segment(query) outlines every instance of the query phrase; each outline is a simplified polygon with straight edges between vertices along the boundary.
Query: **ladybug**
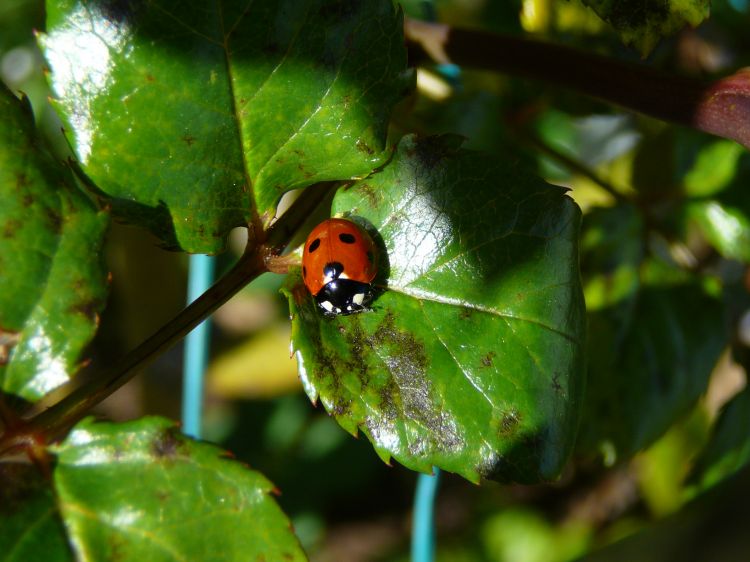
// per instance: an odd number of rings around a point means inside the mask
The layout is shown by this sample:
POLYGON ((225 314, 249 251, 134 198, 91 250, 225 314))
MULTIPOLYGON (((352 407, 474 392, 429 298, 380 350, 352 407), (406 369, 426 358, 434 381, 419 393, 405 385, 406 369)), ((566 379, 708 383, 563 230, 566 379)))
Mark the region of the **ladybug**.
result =
POLYGON ((306 240, 302 261, 302 272, 305 285, 314 297, 318 305, 327 316, 346 315, 367 310, 367 306, 374 296, 372 282, 376 275, 375 246, 370 235, 355 223, 346 219, 332 218, 324 221, 313 229, 306 240))

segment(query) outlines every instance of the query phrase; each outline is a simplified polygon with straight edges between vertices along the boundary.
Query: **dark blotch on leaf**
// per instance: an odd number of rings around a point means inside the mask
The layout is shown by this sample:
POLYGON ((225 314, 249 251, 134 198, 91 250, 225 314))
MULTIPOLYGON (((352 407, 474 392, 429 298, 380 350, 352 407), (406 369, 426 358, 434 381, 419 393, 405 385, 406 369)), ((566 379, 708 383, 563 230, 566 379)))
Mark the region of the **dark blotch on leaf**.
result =
POLYGON ((14 175, 16 175, 16 189, 22 189, 31 185, 31 183, 26 173, 22 172, 18 172, 14 175))
POLYGON ((3 227, 2 234, 3 238, 9 239, 14 237, 18 230, 21 228, 22 224, 19 220, 15 219, 9 219, 3 227))
POLYGON ((72 314, 79 314, 84 316, 90 320, 96 322, 98 319, 98 311, 101 307, 101 303, 96 300, 89 300, 74 304, 69 309, 72 314))
POLYGON ((520 423, 521 417, 519 413, 514 409, 503 415, 500 425, 499 432, 500 436, 507 438, 512 437, 516 432, 520 423))
POLYGON ((470 319, 473 315, 474 310, 468 307, 462 307, 462 308, 459 314, 459 318, 462 320, 466 320, 470 319))
POLYGON ((54 233, 59 234, 62 230, 63 219, 60 213, 56 211, 51 209, 47 209, 46 214, 47 219, 51 228, 54 233))
POLYGON ((373 155, 375 151, 366 143, 360 139, 361 140, 357 140, 356 144, 356 148, 361 152, 369 155, 373 155))
POLYGON ((155 438, 151 447, 151 451, 154 456, 158 458, 171 458, 176 456, 178 451, 182 444, 175 428, 171 428, 164 431, 155 438))
POLYGON ((494 351, 489 351, 486 355, 482 357, 481 361, 483 366, 487 367, 491 367, 493 365, 493 361, 496 354, 494 351))
POLYGON ((351 353, 351 358, 346 364, 346 369, 355 373, 360 381, 363 388, 367 386, 370 380, 369 368, 366 360, 367 352, 372 350, 372 345, 362 328, 360 320, 355 316, 347 323, 348 329, 341 325, 341 332, 348 346, 351 353))

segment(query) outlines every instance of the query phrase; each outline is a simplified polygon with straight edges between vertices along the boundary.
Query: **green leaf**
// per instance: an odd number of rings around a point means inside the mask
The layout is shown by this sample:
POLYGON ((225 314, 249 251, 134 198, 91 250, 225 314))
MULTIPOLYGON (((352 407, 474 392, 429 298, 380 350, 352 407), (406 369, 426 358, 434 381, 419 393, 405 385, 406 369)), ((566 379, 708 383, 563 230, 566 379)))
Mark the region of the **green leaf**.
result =
POLYGON ((401 16, 387 0, 356 2, 328 0, 222 0, 206 4, 164 0, 118 3, 77 0, 48 1, 47 36, 41 38, 61 112, 69 127, 71 141, 86 173, 112 201, 114 209, 128 220, 151 227, 166 243, 193 252, 218 252, 230 228, 250 222, 256 210, 266 225, 273 217, 278 199, 286 191, 326 180, 365 176, 388 156, 383 150, 390 109, 412 82, 407 70, 401 16))
POLYGON ((200 560, 306 560, 286 518, 270 495, 273 485, 261 475, 228 458, 226 453, 214 446, 194 441, 179 433, 176 426, 168 420, 152 417, 121 424, 97 423, 89 419, 79 423, 63 444, 55 448, 58 458, 54 480, 61 512, 78 559, 91 560, 149 561, 200 560))
POLYGON ((629 456, 650 444, 683 415, 705 390, 712 370, 728 339, 723 327, 722 307, 719 300, 706 292, 695 277, 648 255, 643 245, 643 224, 632 207, 621 206, 611 209, 598 209, 585 217, 582 260, 589 316, 588 366, 589 372, 579 446, 584 452, 598 449, 604 453, 606 462, 629 456))
POLYGON ((747 188, 747 184, 750 179, 750 154, 740 145, 731 141, 721 140, 708 140, 703 136, 697 138, 701 145, 694 154, 690 154, 691 138, 687 136, 682 143, 677 145, 677 150, 688 152, 688 157, 692 157, 692 165, 686 171, 684 177, 684 190, 687 198, 681 209, 681 217, 687 225, 696 227, 710 244, 724 257, 750 263, 750 193, 747 188), (688 145, 687 151, 682 145, 688 145))
POLYGON ((65 382, 76 372, 81 352, 94 335, 98 322, 98 314, 104 306, 107 291, 106 272, 101 257, 101 249, 109 215, 98 210, 76 189, 67 182, 69 175, 40 148, 29 107, 0 85, 0 235, 0 384, 3 391, 33 401, 65 382))
POLYGON ((36 561, 55 562, 72 561, 73 557, 66 539, 65 531, 57 509, 51 487, 40 475, 36 467, 28 464, 6 463, 0 464, 0 541, 0 562, 21 562, 36 561))
POLYGON ((348 213, 369 227, 381 245, 380 284, 385 287, 369 312, 334 318, 323 317, 296 273, 286 288, 293 320, 293 340, 305 389, 313 402, 319 398, 342 427, 355 434, 361 428, 382 458, 392 457, 411 469, 429 472, 434 465, 476 481, 482 476, 529 483, 557 476, 573 444, 583 375, 582 348, 584 326, 577 254, 579 210, 562 188, 550 186, 532 174, 494 156, 460 149, 458 137, 408 138, 402 140, 392 161, 376 174, 337 194, 333 207, 334 214, 348 213))
POLYGON ((618 33, 625 44, 634 46, 644 56, 650 53, 661 38, 672 35, 686 26, 696 27, 709 16, 710 6, 709 0, 629 0, 583 0, 583 3, 590 7, 604 20, 611 24, 618 33))
POLYGON ((711 487, 744 468, 750 461, 750 408, 750 387, 746 387, 743 391, 731 399, 724 408, 715 426, 713 435, 695 465, 691 479, 701 490, 711 487))

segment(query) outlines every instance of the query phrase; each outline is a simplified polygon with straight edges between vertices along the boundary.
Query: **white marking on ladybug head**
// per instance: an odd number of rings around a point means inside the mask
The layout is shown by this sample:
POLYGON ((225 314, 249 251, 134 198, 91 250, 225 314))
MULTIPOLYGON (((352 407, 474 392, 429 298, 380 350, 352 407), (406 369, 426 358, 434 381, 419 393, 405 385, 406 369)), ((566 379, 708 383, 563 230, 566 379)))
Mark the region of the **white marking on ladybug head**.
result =
POLYGON ((357 305, 360 306, 363 304, 365 295, 363 294, 365 293, 355 293, 352 298, 352 302, 357 305))
POLYGON ((330 301, 322 301, 320 304, 321 307, 329 313, 334 311, 334 307, 330 301))

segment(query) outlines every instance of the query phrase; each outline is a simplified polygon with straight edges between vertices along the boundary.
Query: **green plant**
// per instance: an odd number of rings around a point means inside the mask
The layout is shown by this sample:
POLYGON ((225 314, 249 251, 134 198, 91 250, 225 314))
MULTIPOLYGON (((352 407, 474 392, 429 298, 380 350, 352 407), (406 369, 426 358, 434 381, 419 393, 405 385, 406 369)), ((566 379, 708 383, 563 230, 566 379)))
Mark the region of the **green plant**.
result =
MULTIPOLYGON (((425 473, 436 466, 472 481, 542 484, 573 470, 569 491, 582 481, 615 478, 623 466, 654 514, 667 513, 747 463, 746 392, 735 395, 709 438, 715 414, 698 403, 725 348, 746 365, 746 345, 733 334, 749 300, 743 274, 750 259, 750 202, 743 184, 748 174, 748 74, 741 71, 715 82, 666 72, 675 49, 665 49, 646 64, 615 58, 616 42, 582 5, 539 0, 525 4, 525 26, 560 40, 567 20, 581 43, 593 37, 603 55, 499 32, 521 31, 515 3, 477 13, 450 1, 441 6, 447 21, 479 18, 485 30, 451 29, 407 18, 390 1, 293 1, 182 3, 171 0, 49 0, 39 43, 49 68, 49 80, 71 153, 41 127, 44 104, 0 89, 0 361, 3 499, 0 543, 7 559, 304 559, 305 555, 263 476, 232 461, 217 447, 188 439, 163 418, 149 417, 119 424, 82 419, 98 404, 245 286, 268 272, 288 273, 282 289, 291 314, 292 340, 304 391, 350 433, 366 435, 379 457, 425 473), (167 250, 221 254, 231 228, 247 227, 247 245, 239 258, 211 289, 120 361, 79 383, 78 372, 106 304, 108 280, 101 252, 111 218, 149 230, 167 250), (297 247, 314 220, 333 214, 353 217, 370 230, 380 248, 378 295, 369 312, 332 318, 322 316, 301 281, 297 247), (617 114, 579 94, 552 94, 560 86, 638 111, 639 117, 617 114), (452 83, 435 66, 449 61, 462 66, 461 84, 452 83), (495 71, 552 83, 542 91, 495 71), (439 90, 414 86, 416 73, 437 83, 439 90), (296 189, 286 211, 277 213, 280 198, 296 189), (679 483, 649 488, 648 480, 679 483)), ((492 559, 570 559, 596 544, 616 516, 584 517, 554 527, 526 507, 480 517, 483 551, 462 553, 492 559), (521 535, 537 546, 523 551, 521 535)), ((707 18, 706 2, 693 0, 681 11, 628 11, 606 2, 588 2, 645 56, 660 37, 707 18)), ((728 18, 722 28, 740 58, 747 46, 728 18)), ((423 14, 416 1, 403 7, 411 17, 423 14)))

